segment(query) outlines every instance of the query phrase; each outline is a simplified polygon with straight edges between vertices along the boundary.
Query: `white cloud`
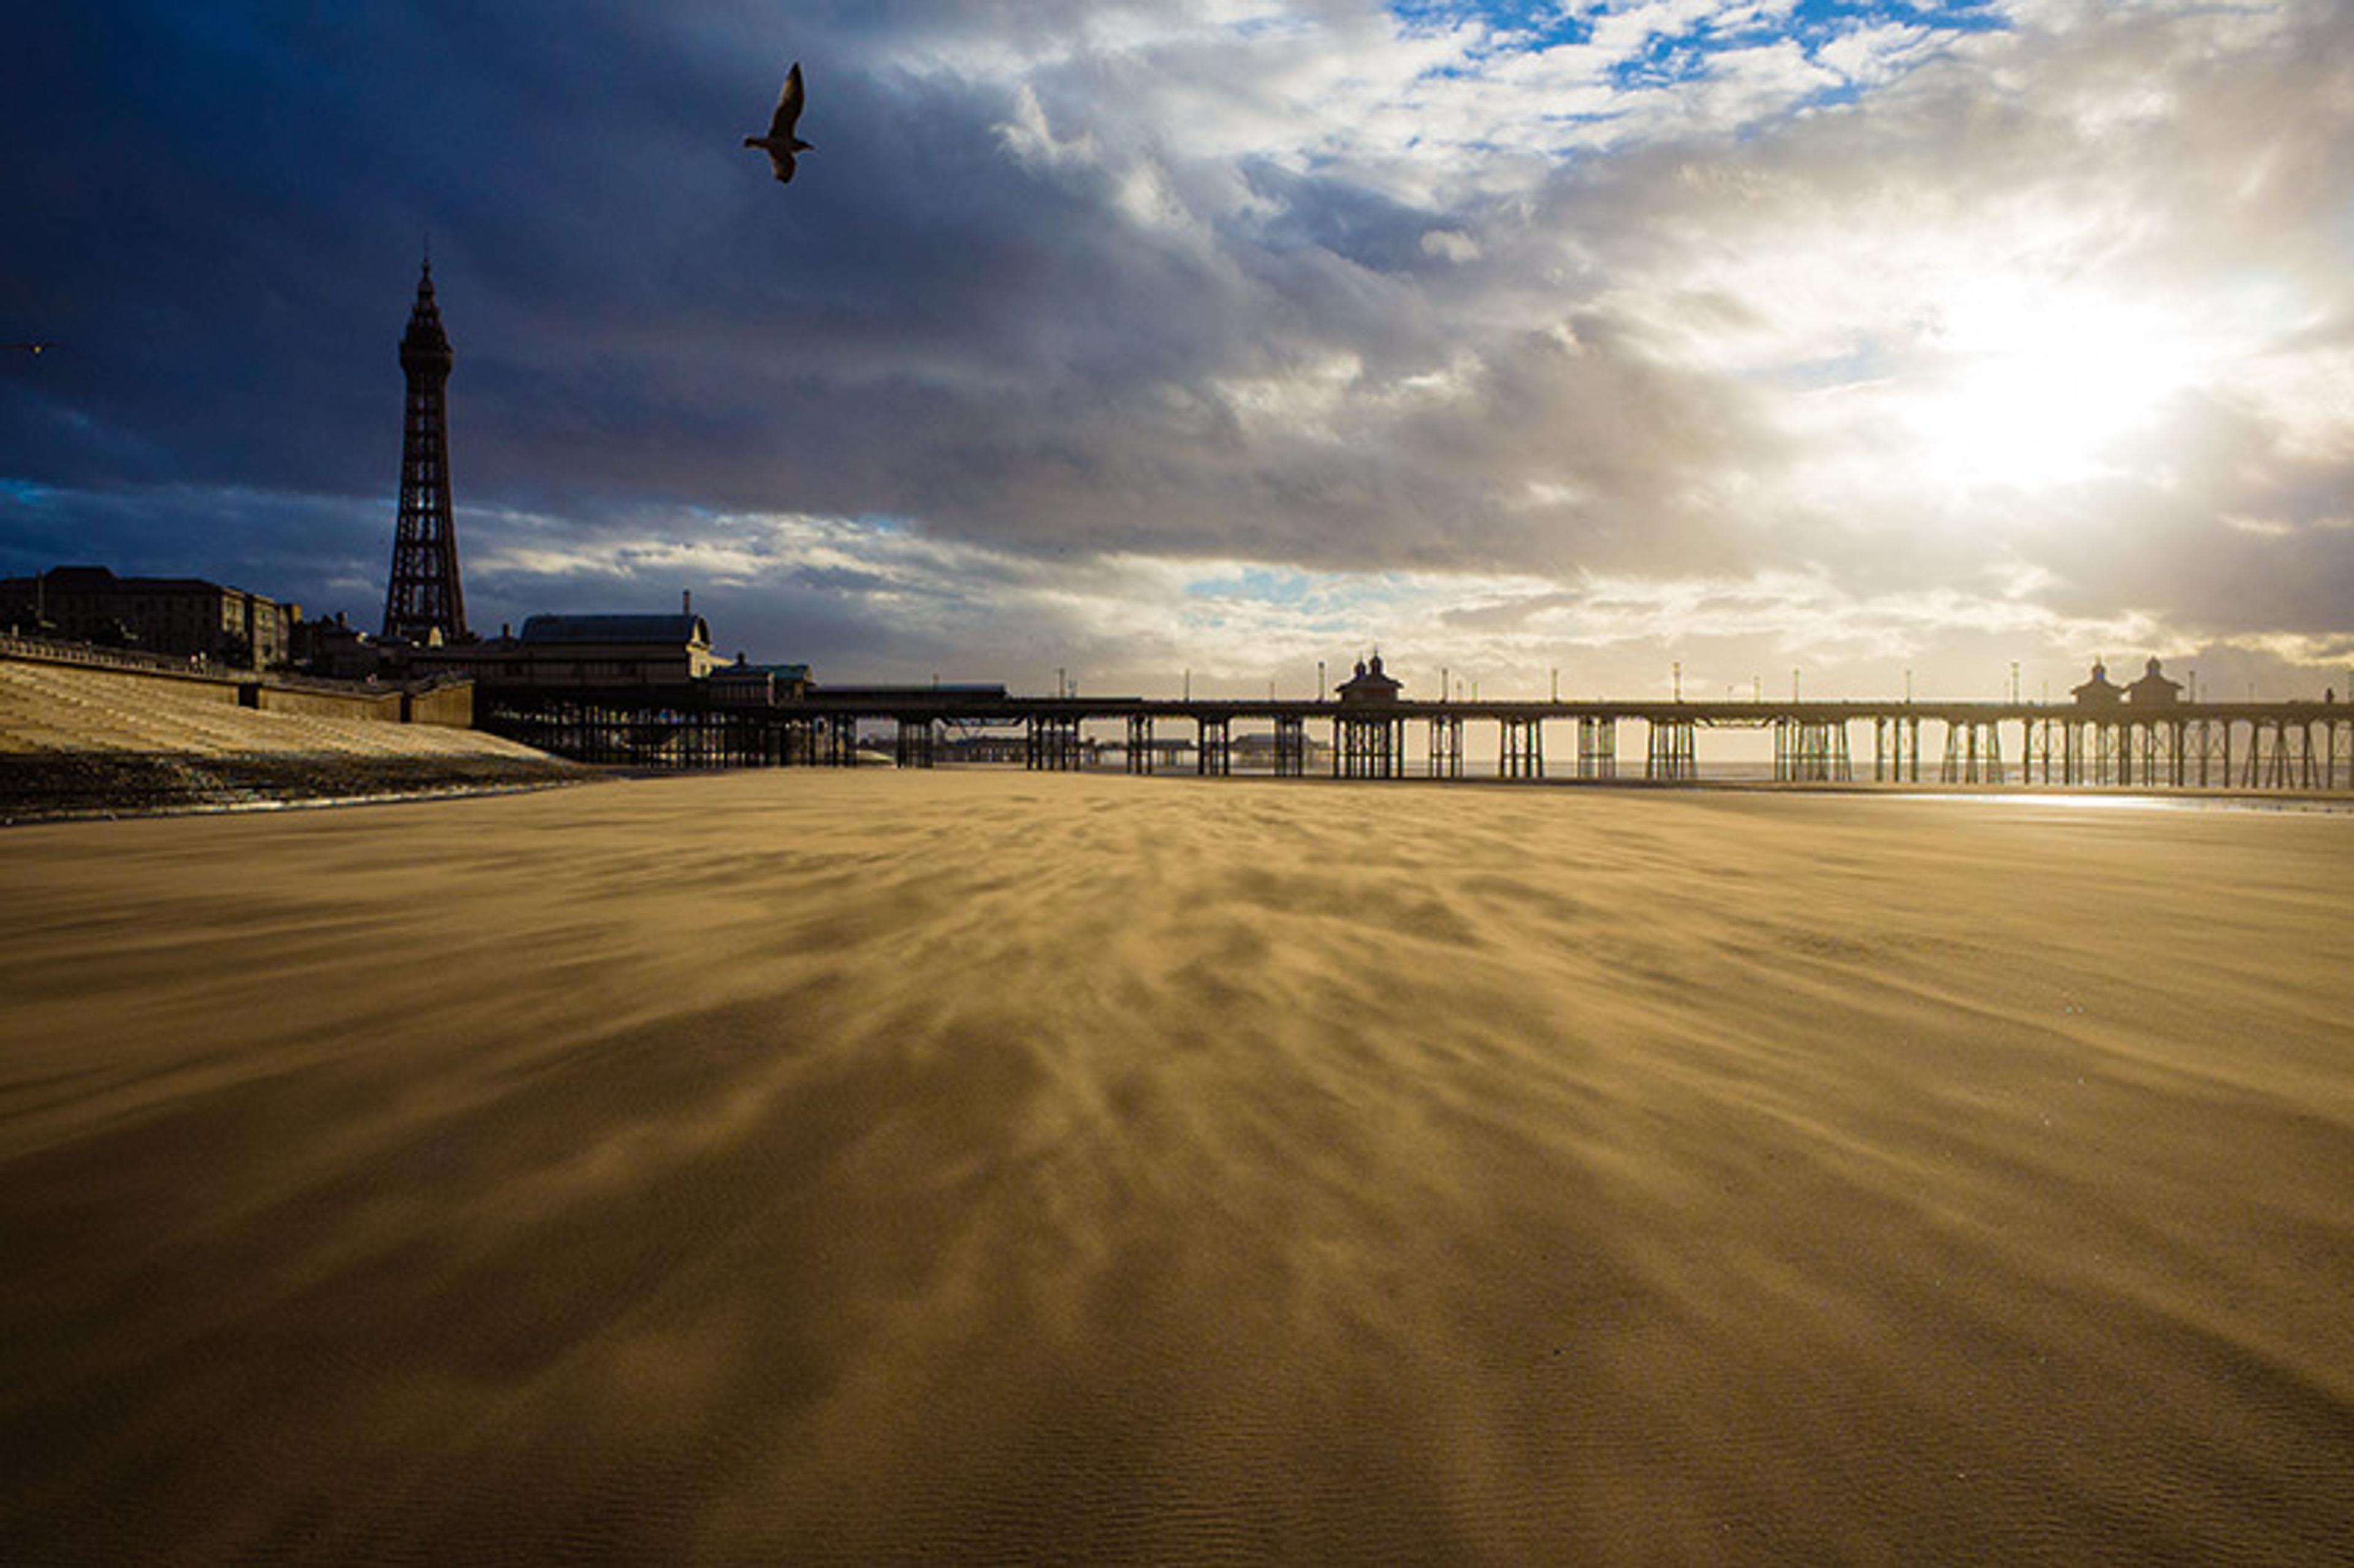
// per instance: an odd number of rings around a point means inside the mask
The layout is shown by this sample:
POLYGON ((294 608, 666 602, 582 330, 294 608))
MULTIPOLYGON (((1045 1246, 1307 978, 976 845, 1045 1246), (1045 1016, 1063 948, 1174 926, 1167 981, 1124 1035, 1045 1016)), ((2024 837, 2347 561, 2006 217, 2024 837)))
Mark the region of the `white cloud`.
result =
POLYGON ((1441 258, 1458 264, 1476 260, 1482 253, 1479 244, 1474 238, 1458 229, 1430 229, 1422 235, 1418 243, 1425 254, 1441 258))

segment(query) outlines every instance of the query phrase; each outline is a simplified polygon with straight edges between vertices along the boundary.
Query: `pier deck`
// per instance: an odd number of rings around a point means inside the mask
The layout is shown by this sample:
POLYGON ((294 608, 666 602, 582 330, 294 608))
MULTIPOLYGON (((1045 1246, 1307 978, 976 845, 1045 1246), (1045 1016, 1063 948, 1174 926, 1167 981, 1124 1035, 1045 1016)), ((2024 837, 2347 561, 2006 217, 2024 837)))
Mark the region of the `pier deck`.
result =
POLYGON ((497 732, 580 760, 689 767, 851 765, 879 753, 912 768, 981 759, 1050 770, 1105 766, 1116 755, 1132 773, 1179 768, 1222 776, 1247 755, 1246 771, 1373 779, 1466 777, 1466 731, 1494 725, 1498 778, 1689 782, 1701 778, 1702 731, 1771 731, 1775 781, 2320 790, 2354 789, 2354 705, 2325 702, 2181 703, 2145 707, 2014 702, 1829 700, 1690 702, 1591 698, 1350 701, 1226 697, 1035 696, 967 688, 823 691, 759 708, 716 706, 694 693, 489 694, 483 723, 497 732), (1641 731, 1636 747, 1619 744, 1627 726, 1641 731))

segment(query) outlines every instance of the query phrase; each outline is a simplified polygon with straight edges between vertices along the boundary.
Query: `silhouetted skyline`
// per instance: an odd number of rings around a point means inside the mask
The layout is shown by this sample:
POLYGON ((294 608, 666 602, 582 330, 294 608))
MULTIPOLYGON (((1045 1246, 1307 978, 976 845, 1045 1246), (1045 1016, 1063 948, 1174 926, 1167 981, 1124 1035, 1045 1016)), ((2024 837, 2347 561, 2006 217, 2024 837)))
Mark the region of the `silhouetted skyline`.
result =
POLYGON ((2198 672, 2211 690, 2320 691, 2354 657, 2354 314, 2349 30, 2340 4, 1610 5, 1569 15, 1503 4, 721 5, 670 20, 632 5, 387 5, 300 17, 133 1, 103 12, 35 0, 8 64, 0 335, 71 349, 10 355, 0 383, 0 575, 71 562, 210 577, 370 620, 383 600, 401 462, 399 340, 423 231, 465 367, 450 387, 452 488, 473 621, 663 606, 691 588, 722 643, 843 679, 991 678, 1034 689, 1065 668, 1095 689, 1308 690, 1316 662, 1379 646, 1426 688, 1442 665, 1489 690, 1722 693, 1805 675, 1809 692, 1997 695, 2020 662, 2029 694, 2077 681, 2095 652, 2198 672), (825 150, 781 193, 741 142, 792 60, 822 89, 825 150))

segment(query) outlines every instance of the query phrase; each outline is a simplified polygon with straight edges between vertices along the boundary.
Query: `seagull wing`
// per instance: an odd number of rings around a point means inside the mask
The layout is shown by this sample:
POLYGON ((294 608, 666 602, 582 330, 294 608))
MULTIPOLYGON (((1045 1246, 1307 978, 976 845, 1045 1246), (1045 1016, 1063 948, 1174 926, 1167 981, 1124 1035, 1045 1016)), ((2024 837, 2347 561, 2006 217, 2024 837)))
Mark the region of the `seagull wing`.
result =
MULTIPOLYGON (((790 141, 803 107, 804 90, 801 66, 797 61, 791 67, 772 115, 769 136, 790 141)), ((786 174, 780 173, 779 178, 788 177, 786 174)))
POLYGON ((776 181, 788 183, 792 179, 796 162, 794 155, 773 145, 765 147, 776 181))

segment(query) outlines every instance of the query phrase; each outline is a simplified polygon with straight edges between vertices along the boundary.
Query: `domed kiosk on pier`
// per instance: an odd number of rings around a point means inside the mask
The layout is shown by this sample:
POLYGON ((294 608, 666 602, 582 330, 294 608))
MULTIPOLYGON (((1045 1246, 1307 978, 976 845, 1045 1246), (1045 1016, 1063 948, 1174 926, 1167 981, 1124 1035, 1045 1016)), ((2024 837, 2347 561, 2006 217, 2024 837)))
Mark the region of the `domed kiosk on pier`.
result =
POLYGON ((1334 715, 1335 738, 1334 776, 1355 779, 1384 779, 1402 776, 1405 762, 1404 721, 1395 712, 1403 683, 1384 672, 1379 652, 1356 662, 1352 678, 1334 688, 1340 709, 1334 715))

